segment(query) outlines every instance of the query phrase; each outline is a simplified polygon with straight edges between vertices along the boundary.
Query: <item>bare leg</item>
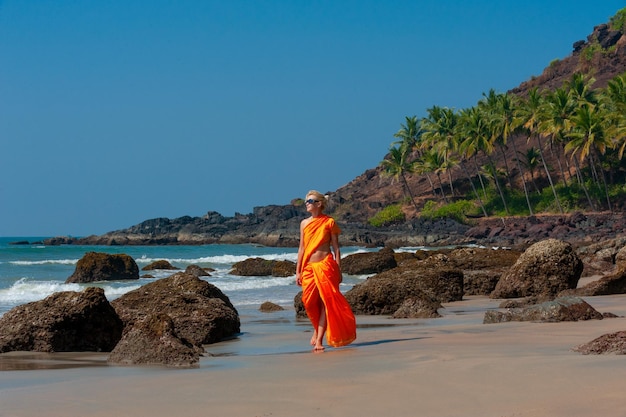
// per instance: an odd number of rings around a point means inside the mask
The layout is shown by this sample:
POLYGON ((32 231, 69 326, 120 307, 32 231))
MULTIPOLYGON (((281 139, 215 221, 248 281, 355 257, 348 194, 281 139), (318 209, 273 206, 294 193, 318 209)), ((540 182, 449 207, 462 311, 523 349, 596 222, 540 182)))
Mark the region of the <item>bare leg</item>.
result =
POLYGON ((327 328, 326 317, 326 310, 323 304, 322 305, 318 327, 314 333, 314 337, 316 337, 314 347, 314 351, 324 351, 323 340, 327 328))

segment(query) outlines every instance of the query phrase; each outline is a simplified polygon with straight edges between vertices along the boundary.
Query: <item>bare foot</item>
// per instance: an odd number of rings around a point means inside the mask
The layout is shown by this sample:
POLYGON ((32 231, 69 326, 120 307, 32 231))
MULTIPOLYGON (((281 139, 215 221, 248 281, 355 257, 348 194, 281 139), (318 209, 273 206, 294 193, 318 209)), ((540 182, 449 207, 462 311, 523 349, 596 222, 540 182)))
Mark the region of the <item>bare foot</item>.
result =
POLYGON ((317 332, 314 332, 314 333, 310 341, 310 343, 313 347, 314 346, 317 344, 317 332))
POLYGON ((314 349, 312 350, 316 353, 319 353, 324 351, 325 349, 325 347, 321 345, 315 345, 314 349))

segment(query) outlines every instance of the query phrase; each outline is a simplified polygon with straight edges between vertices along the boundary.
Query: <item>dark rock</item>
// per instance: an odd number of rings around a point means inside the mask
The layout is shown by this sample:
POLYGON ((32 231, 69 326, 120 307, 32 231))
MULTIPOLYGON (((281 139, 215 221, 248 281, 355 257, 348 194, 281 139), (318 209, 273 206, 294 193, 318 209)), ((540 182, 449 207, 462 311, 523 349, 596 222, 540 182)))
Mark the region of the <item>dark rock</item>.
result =
POLYGON ((583 263, 574 251, 571 244, 554 239, 547 239, 531 246, 522 254, 511 268, 503 274, 490 297, 495 298, 516 298, 537 295, 554 298, 560 292, 567 289, 576 288, 583 269, 583 263))
POLYGON ((273 265, 271 275, 275 277, 287 277, 295 275, 296 271, 296 265, 294 262, 286 260, 276 260, 273 265))
POLYGON ((122 280, 134 280, 139 279, 139 269, 133 258, 125 254, 112 254, 93 252, 88 252, 78 261, 74 272, 66 281, 66 283, 86 283, 99 281, 122 280))
POLYGON ((582 287, 564 291, 559 295, 595 296, 617 294, 626 294, 626 270, 620 269, 615 273, 601 278, 595 281, 593 281, 582 287))
POLYGON ((306 310, 302 301, 302 296, 303 292, 301 290, 294 298, 294 306, 296 313, 296 318, 300 319, 307 318, 306 310))
POLYGON ((210 273, 205 269, 197 265, 190 265, 186 267, 185 272, 185 273, 193 275, 197 277, 208 276, 210 276, 210 273))
POLYGON ((341 271, 347 274, 354 275, 376 274, 396 267, 397 263, 395 258, 393 249, 389 248, 384 248, 377 252, 363 253, 356 253, 345 257, 341 259, 341 271))
POLYGON ((438 313, 438 309, 443 307, 441 304, 436 298, 427 296, 424 293, 424 296, 415 296, 405 299, 397 310, 392 315, 393 318, 436 318, 442 316, 438 313))
POLYGON ((179 272, 169 277, 155 281, 123 295, 111 303, 126 326, 133 326, 135 322, 142 319, 151 314, 164 313, 172 318, 176 334, 181 338, 187 340, 197 346, 218 342, 240 332, 240 321, 237 311, 228 298, 215 286, 193 275, 179 272))
POLYGON ((178 268, 172 265, 169 261, 165 260, 157 260, 143 267, 142 270, 146 271, 151 270, 178 270, 181 268, 178 268))
POLYGON ((575 297, 561 297, 554 300, 520 309, 514 309, 504 312, 492 310, 486 312, 483 323, 497 323, 513 321, 554 322, 570 321, 591 320, 591 319, 600 320, 605 317, 582 299, 575 297))
POLYGON ((14 308, 0 317, 0 352, 18 351, 58 352, 79 351, 111 351, 122 337, 123 323, 107 300, 101 288, 90 287, 81 292, 68 291, 55 293, 42 300, 21 305, 14 308))
POLYGON ((274 303, 267 301, 263 303, 262 303, 259 309, 259 311, 264 312, 270 312, 283 311, 284 309, 283 307, 274 303))
POLYGON ((462 299, 463 293, 463 275, 461 271, 448 268, 419 268, 419 263, 413 265, 398 267, 370 277, 364 282, 356 285, 346 293, 346 298, 356 314, 383 315, 391 315, 395 313, 406 299, 413 297, 433 297, 441 302, 457 301, 462 299))
POLYGON ((482 295, 487 296, 491 294, 495 288, 501 276, 502 273, 490 271, 474 271, 463 271, 463 281, 464 295, 482 295))
POLYGON ((622 355, 626 354, 626 330, 603 335, 587 343, 580 345, 573 349, 573 350, 586 355, 589 354, 617 354, 622 355))
POLYGON ((269 260, 256 257, 258 258, 249 258, 243 261, 234 264, 229 274, 240 276, 272 276, 283 277, 295 275, 295 270, 296 264, 291 261, 283 261, 269 260))
POLYGON ((161 313, 149 315, 126 328, 121 339, 108 358, 108 363, 126 365, 164 365, 170 367, 189 368, 198 366, 200 355, 204 350, 177 336, 173 320, 168 315, 161 313))

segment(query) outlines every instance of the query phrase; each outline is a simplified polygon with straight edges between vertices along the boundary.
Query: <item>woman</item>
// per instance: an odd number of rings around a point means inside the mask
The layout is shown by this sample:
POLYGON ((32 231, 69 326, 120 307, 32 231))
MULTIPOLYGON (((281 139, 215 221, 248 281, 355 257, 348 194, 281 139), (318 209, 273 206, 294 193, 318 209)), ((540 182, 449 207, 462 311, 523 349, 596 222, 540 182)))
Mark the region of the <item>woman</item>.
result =
POLYGON ((311 344, 315 351, 324 351, 323 340, 325 335, 329 345, 335 347, 347 345, 356 339, 356 321, 348 302, 338 289, 342 279, 340 268, 340 251, 338 241, 340 229, 336 224, 334 219, 323 213, 328 198, 317 191, 313 190, 308 192, 305 201, 306 211, 312 215, 302 221, 300 227, 300 242, 296 270, 296 283, 302 286, 303 293, 302 300, 308 316, 314 328, 311 344))

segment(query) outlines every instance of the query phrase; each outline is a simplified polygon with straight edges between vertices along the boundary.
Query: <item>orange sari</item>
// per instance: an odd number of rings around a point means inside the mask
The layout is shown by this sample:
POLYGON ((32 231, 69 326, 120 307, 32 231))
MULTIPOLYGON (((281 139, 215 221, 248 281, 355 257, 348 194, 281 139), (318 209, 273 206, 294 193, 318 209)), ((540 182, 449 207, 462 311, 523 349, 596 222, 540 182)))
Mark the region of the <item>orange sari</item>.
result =
POLYGON ((339 267, 332 254, 318 262, 309 262, 310 257, 320 245, 329 241, 331 234, 339 234, 340 230, 333 218, 323 215, 313 219, 303 230, 303 238, 304 248, 302 262, 303 266, 301 274, 303 295, 302 300, 308 316, 314 328, 317 329, 322 307, 325 306, 327 327, 326 334, 327 343, 331 346, 338 347, 349 344, 356 339, 356 323, 354 315, 347 301, 339 289, 341 273, 339 267))

